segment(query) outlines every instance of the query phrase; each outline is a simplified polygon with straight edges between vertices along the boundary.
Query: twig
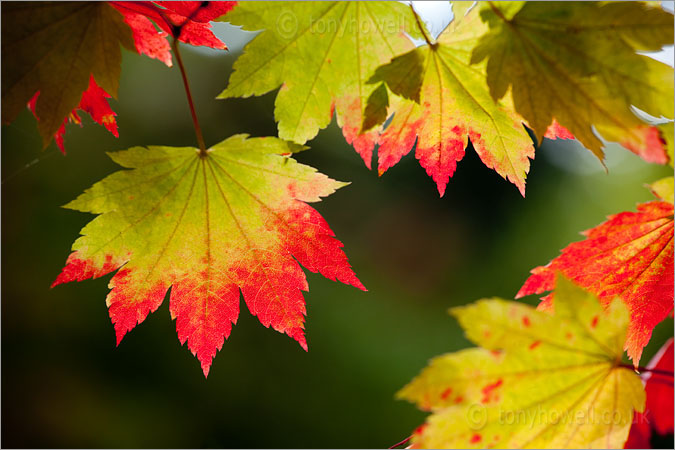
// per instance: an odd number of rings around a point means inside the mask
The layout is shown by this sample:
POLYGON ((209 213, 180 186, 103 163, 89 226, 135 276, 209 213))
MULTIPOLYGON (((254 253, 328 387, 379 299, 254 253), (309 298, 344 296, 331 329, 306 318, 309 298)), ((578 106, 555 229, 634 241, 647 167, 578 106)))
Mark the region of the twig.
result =
POLYGON ((641 366, 636 368, 631 364, 621 364, 620 367, 624 367, 626 368, 633 369, 639 372, 649 372, 655 374, 669 377, 674 378, 675 374, 671 371, 661 369, 644 367, 641 366))
POLYGON ((412 436, 408 436, 408 437, 401 441, 388 448, 391 449, 395 449, 399 447, 403 446, 409 442, 411 440, 412 436))
POLYGON ((431 42, 430 38, 427 34, 424 25, 423 25, 419 16, 415 10, 412 4, 413 3, 410 3, 410 7, 415 18, 418 27, 426 42, 429 46, 433 48, 436 47, 436 44, 431 42))
POLYGON ((489 1, 488 3, 490 7, 497 16, 505 22, 509 22, 503 14, 501 10, 494 5, 492 1, 489 1))

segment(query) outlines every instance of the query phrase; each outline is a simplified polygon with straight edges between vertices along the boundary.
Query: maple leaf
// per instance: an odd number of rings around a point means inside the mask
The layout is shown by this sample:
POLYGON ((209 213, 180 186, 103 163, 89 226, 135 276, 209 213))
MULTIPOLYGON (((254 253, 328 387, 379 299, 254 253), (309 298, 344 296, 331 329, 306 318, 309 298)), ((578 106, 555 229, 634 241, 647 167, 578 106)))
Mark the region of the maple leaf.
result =
MULTIPOLYGON (((649 342, 653 328, 673 310, 673 186, 672 176, 651 186, 656 195, 663 195, 660 201, 654 201, 638 205, 637 212, 624 212, 612 216, 604 223, 583 233, 585 240, 571 244, 562 250, 561 254, 547 265, 534 268, 515 298, 552 291, 556 273, 560 271, 580 285, 599 296, 600 300, 607 306, 617 295, 625 302, 632 316, 625 348, 637 367, 644 346, 649 342)), ((551 307, 552 294, 542 298, 541 309, 551 307)))
MULTIPOLYGON (((529 159, 534 157, 533 143, 522 123, 522 118, 503 103, 493 101, 485 81, 485 67, 471 66, 470 61, 473 48, 487 28, 481 21, 476 7, 465 15, 468 5, 453 3, 455 18, 432 45, 423 46, 395 58, 388 64, 377 69, 369 83, 385 83, 391 92, 408 100, 401 100, 396 107, 390 108, 394 115, 392 122, 378 139, 378 171, 380 175, 394 165, 411 150, 416 140, 416 157, 436 183, 439 193, 443 197, 449 179, 455 172, 457 163, 463 158, 469 140, 484 164, 515 184, 523 196, 525 191, 525 178, 529 168, 529 159)), ((381 123, 386 116, 381 110, 386 101, 376 96, 381 94, 377 90, 375 96, 369 99, 371 116, 377 114, 377 119, 366 116, 364 123, 364 129, 375 123, 381 123)))
POLYGON ((328 125, 335 110, 338 123, 347 141, 352 144, 369 169, 377 132, 360 133, 362 121, 368 97, 376 86, 365 83, 375 68, 414 46, 405 33, 414 37, 421 37, 414 25, 414 19, 408 6, 395 2, 242 2, 222 19, 250 31, 265 29, 245 47, 244 52, 236 61, 227 87, 217 98, 246 97, 263 94, 281 87, 275 102, 275 117, 278 122, 279 137, 302 144, 316 136, 319 130, 328 125))
MULTIPOLYGON (((116 120, 116 114, 110 107, 107 100, 111 96, 96 84, 93 76, 91 76, 88 90, 83 92, 82 97, 78 105, 63 121, 61 126, 54 135, 54 139, 61 152, 65 155, 64 139, 65 131, 65 127, 68 122, 73 122, 81 126, 81 120, 77 112, 78 109, 89 113, 93 120, 103 126, 117 138, 119 135, 116 120)), ((36 113, 36 104, 40 93, 38 91, 28 104, 29 108, 39 122, 39 118, 36 113)))
POLYGON ((424 426, 413 435, 413 445, 426 448, 614 448, 622 446, 628 434, 634 410, 643 411, 645 394, 639 377, 630 369, 620 366, 628 316, 625 305, 618 298, 604 312, 596 297, 559 276, 556 286, 555 314, 550 314, 517 302, 487 298, 470 305, 451 309, 469 339, 481 347, 468 349, 434 358, 423 372, 398 393, 398 397, 414 402, 422 409, 432 411, 424 426))
POLYGON ((639 2, 557 2, 548 4, 539 2, 487 2, 480 5, 482 18, 489 26, 489 32, 483 36, 473 52, 472 62, 476 63, 487 60, 487 79, 493 99, 505 97, 510 87, 514 106, 540 139, 555 119, 602 160, 602 142, 593 132, 594 127, 604 139, 637 148, 647 148, 650 135, 644 132, 644 123, 632 111, 636 107, 654 116, 673 117, 673 68, 635 51, 657 51, 673 42, 673 15, 659 8, 639 2))
POLYGON ((352 271, 340 243, 319 213, 305 203, 317 201, 344 185, 290 159, 287 154, 301 150, 301 146, 273 138, 247 139, 247 135, 236 135, 210 148, 203 158, 195 148, 137 147, 109 155, 116 163, 133 170, 116 172, 95 185, 65 207, 100 215, 83 228, 64 269, 53 284, 99 277, 120 268, 110 281, 111 290, 106 300, 119 344, 123 336, 159 307, 171 286, 170 311, 176 323, 179 340, 195 354, 207 376, 213 358, 238 318, 240 289, 250 311, 266 326, 289 335, 307 350, 304 329, 305 304, 301 291, 309 288, 298 262, 311 271, 365 290, 352 271))
POLYGON ((233 1, 217 1, 209 2, 193 1, 157 2, 144 1, 140 2, 109 2, 121 12, 132 31, 137 51, 150 57, 160 60, 168 66, 172 66, 171 46, 166 38, 170 35, 183 42, 197 46, 205 46, 216 49, 226 50, 227 46, 215 36, 211 30, 211 21, 226 14, 237 3, 233 1), (150 20, 151 19, 164 31, 158 32, 150 20))
POLYGON ((657 125, 657 127, 661 133, 661 137, 665 142, 665 148, 668 159, 668 163, 671 167, 675 167, 675 157, 674 142, 675 138, 674 131, 674 124, 673 121, 657 125))
MULTIPOLYGON (((648 162, 660 164, 672 163, 672 150, 668 149, 668 142, 666 133, 668 132, 667 124, 653 126, 645 125, 641 125, 633 131, 637 134, 642 134, 644 138, 643 146, 636 145, 630 141, 620 143, 625 147, 648 162)), ((553 123, 549 126, 543 137, 551 139, 576 139, 570 131, 563 127, 554 119, 553 123)))
POLYGON ((624 448, 651 448, 650 443, 652 428, 660 435, 673 434, 674 425, 673 402, 673 338, 670 338, 651 360, 642 376, 646 394, 646 404, 644 413, 638 413, 634 417, 629 436, 624 448), (671 373, 670 377, 653 371, 652 369, 662 370, 671 373))
MULTIPOLYGON (((91 78, 95 78, 95 84, 113 97, 117 98, 121 59, 120 45, 133 50, 133 40, 129 29, 118 12, 105 3, 93 2, 12 2, 2 4, 2 123, 10 123, 39 91, 39 96, 33 106, 34 114, 39 117, 38 128, 46 147, 74 109, 89 101, 81 94, 91 88, 91 78)), ((104 117, 111 117, 105 111, 101 110, 104 117)), ((95 109, 90 109, 96 117, 95 109)))
MULTIPOLYGON (((643 375, 645 381, 646 403, 646 410, 651 413, 650 421, 657 433, 664 435, 673 433, 674 429, 673 376, 669 376, 658 373, 646 371, 643 375)), ((673 338, 670 338, 662 347, 647 366, 647 369, 654 369, 672 372, 674 363, 673 354, 673 338)))

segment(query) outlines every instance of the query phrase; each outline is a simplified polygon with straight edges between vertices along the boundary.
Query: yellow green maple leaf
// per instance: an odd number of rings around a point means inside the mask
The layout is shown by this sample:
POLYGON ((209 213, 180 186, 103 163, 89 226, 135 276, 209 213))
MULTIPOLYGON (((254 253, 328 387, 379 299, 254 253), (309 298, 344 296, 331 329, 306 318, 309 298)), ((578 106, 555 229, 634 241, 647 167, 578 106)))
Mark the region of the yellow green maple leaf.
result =
POLYGON ((109 283, 110 291, 106 300, 119 344, 124 335, 159 307, 171 286, 169 311, 176 322, 178 337, 200 361, 204 374, 208 374, 213 358, 229 334, 239 315, 240 290, 250 311, 265 326, 287 334, 307 350, 304 329, 305 303, 301 291, 309 289, 300 264, 311 271, 365 290, 353 272, 338 240, 322 216, 305 202, 316 202, 344 185, 288 157, 304 147, 275 138, 250 138, 245 135, 235 135, 201 153, 197 148, 136 147, 109 155, 115 162, 129 169, 117 172, 97 183, 65 207, 99 215, 82 229, 80 238, 75 241, 66 265, 53 285, 99 277, 119 269, 109 283))
POLYGON ((673 204, 674 202, 674 177, 670 176, 661 179, 649 185, 651 191, 659 198, 666 202, 673 204))
POLYGON ((510 106, 508 102, 493 100, 485 80, 485 65, 471 65, 472 50, 489 28, 481 21, 476 7, 467 12, 469 2, 453 2, 454 19, 434 42, 398 56, 385 65, 378 68, 369 82, 373 84, 384 83, 391 92, 400 98, 385 112, 389 100, 380 85, 370 98, 364 119, 364 130, 384 121, 388 114, 394 114, 393 120, 378 140, 378 170, 381 175, 396 163, 416 145, 416 158, 436 183, 440 194, 444 194, 449 178, 454 174, 457 164, 463 157, 469 140, 484 164, 515 184, 524 196, 526 175, 529 170, 529 159, 534 157, 534 145, 523 124, 523 120, 510 106))
POLYGON ((525 118, 540 140, 554 119, 567 129, 586 147, 603 159, 602 142, 594 132, 594 128, 604 138, 632 148, 645 148, 648 144, 645 123, 636 116, 632 108, 636 107, 656 117, 673 118, 673 68, 635 51, 657 51, 673 42, 673 15, 656 5, 633 2, 486 2, 480 5, 482 19, 489 25, 489 32, 483 36, 473 52, 472 62, 476 63, 487 60, 487 79, 493 99, 502 99, 510 89, 515 109, 525 118))
POLYGON ((388 61, 392 57, 414 47, 406 33, 419 38, 409 6, 396 2, 240 2, 237 6, 221 19, 250 31, 264 30, 245 47, 244 52, 236 61, 226 89, 220 94, 219 98, 245 97, 264 94, 281 87, 275 102, 275 117, 278 122, 279 137, 302 144, 311 139, 330 123, 334 110, 345 137, 355 148, 369 168, 377 132, 360 134, 362 119, 368 98, 376 86, 365 83, 376 67, 388 61))
POLYGON ((459 321, 469 339, 480 346, 435 358, 425 370, 398 393, 398 397, 414 402, 422 409, 432 411, 425 424, 412 436, 415 447, 429 448, 621 448, 628 435, 634 410, 642 411, 645 403, 644 390, 639 376, 621 364, 629 315, 625 306, 618 298, 604 311, 596 297, 559 276, 556 287, 555 312, 550 314, 521 303, 497 299, 486 299, 464 307, 453 308, 451 312, 459 321))

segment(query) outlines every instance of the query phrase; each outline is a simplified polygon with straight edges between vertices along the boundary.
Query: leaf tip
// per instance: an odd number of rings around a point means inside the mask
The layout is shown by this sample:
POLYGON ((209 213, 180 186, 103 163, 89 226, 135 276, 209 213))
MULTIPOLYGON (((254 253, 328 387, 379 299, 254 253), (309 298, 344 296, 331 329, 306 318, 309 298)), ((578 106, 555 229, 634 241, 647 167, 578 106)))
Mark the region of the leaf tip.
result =
POLYGON ((201 366, 205 379, 207 379, 210 371, 211 361, 207 362, 209 363, 203 362, 202 361, 201 366))

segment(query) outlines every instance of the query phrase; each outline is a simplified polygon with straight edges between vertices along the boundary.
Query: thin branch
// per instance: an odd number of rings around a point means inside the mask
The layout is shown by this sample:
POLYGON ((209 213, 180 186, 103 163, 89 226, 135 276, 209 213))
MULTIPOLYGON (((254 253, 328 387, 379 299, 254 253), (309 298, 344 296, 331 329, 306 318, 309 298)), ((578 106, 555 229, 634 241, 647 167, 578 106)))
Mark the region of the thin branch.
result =
POLYGON ((408 436, 408 437, 401 441, 388 448, 391 449, 395 449, 397 448, 405 445, 411 440, 412 436, 408 436))
POLYGON ((654 368, 642 367, 641 366, 636 368, 631 364, 621 364, 620 367, 623 367, 636 370, 638 372, 649 372, 658 375, 666 376, 672 378, 675 376, 674 372, 666 370, 654 368))
POLYGON ((509 22, 503 14, 501 10, 494 5, 492 1, 489 1, 488 3, 490 7, 497 16, 505 22, 509 22))
POLYGON ((186 72, 179 49, 179 42, 176 36, 174 37, 172 45, 177 62, 180 69, 187 98, 193 122, 196 136, 200 151, 200 156, 204 157, 207 155, 205 143, 197 117, 191 92, 186 72))
POLYGON ((415 18, 417 26, 424 38, 426 42, 431 48, 435 48, 436 44, 432 42, 425 29, 424 25, 423 25, 419 16, 415 10, 412 4, 413 3, 410 3, 410 7, 415 18))

